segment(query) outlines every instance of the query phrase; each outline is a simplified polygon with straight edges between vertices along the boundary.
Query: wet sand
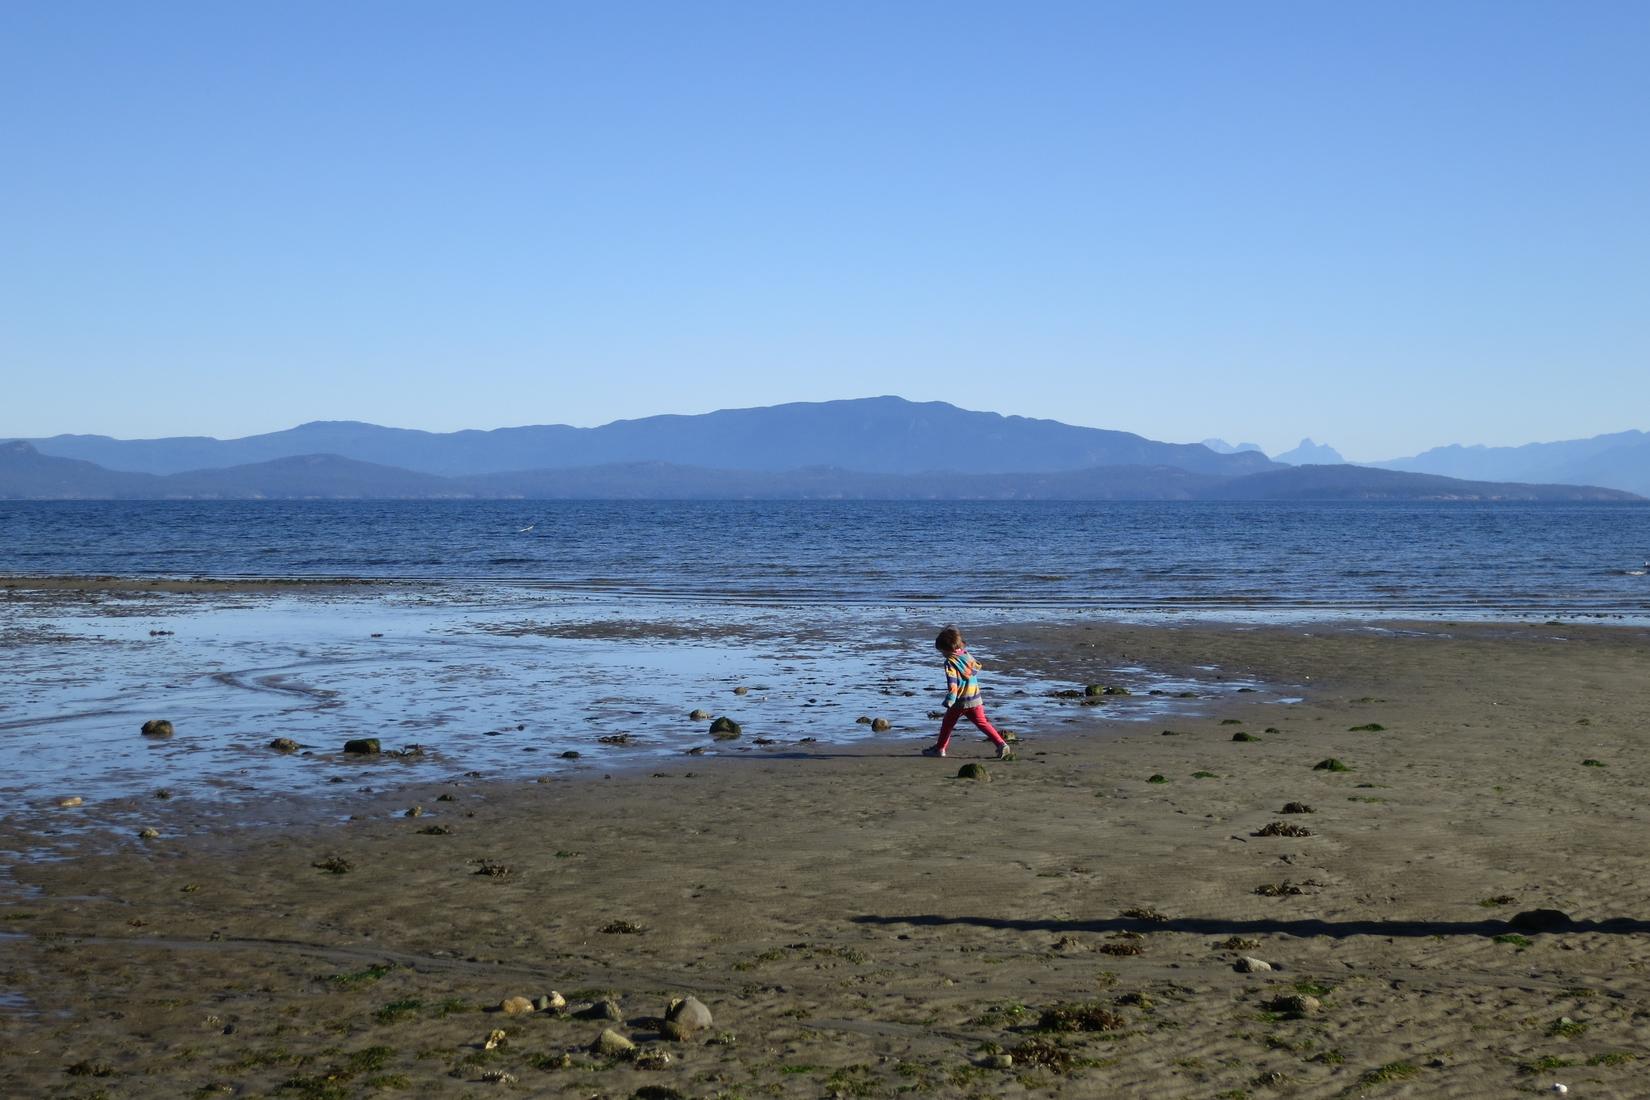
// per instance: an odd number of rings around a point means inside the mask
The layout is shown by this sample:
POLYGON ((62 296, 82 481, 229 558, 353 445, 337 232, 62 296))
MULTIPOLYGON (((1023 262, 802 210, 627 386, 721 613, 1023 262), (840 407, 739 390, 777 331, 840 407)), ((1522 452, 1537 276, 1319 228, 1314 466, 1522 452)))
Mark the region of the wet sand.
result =
MULTIPOLYGON (((1019 759, 999 764, 960 733, 952 760, 920 759, 912 734, 844 747, 788 745, 762 755, 673 758, 631 770, 515 782, 461 778, 357 797, 354 822, 173 836, 158 805, 156 839, 86 844, 74 859, 16 865, 0 882, 0 1096, 492 1096, 508 1074, 517 1094, 555 1096, 1512 1096, 1566 1084, 1576 1097, 1641 1097, 1650 1041, 1650 906, 1645 629, 1562 626, 1142 627, 1081 623, 993 628, 990 641, 1003 674, 1080 684, 1117 665, 1222 672, 1302 688, 1303 703, 1234 694, 1216 712, 1145 728, 1081 706, 1048 730, 1023 728, 1019 759), (553 990, 580 1006, 612 996, 621 1020, 494 1012, 503 998, 553 990), (711 1008, 713 1025, 685 1043, 657 1037, 669 999, 692 993, 711 1008), (605 1027, 670 1057, 604 1058, 585 1051, 605 1027), (1312 836, 1255 836, 1274 821, 1307 828, 1312 836), (985 762, 988 783, 956 778, 969 761, 985 762), (1270 973, 1237 973, 1242 955, 1272 963, 1270 973), (1514 919, 1540 908, 1563 910, 1561 922, 1514 919)), ((13 821, 0 848, 27 848, 27 830, 13 821)))

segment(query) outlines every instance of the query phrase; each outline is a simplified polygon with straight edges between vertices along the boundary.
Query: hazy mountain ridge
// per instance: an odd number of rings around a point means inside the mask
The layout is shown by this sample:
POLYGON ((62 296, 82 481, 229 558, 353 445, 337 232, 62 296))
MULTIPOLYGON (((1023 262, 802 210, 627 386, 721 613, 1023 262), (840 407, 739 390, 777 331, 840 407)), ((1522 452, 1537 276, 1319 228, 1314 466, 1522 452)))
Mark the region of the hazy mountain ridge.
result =
POLYGON ((946 472, 915 474, 871 474, 828 467, 813 467, 781 472, 723 470, 656 462, 615 464, 449 478, 328 455, 299 456, 229 468, 162 475, 109 471, 85 461, 42 455, 28 443, 0 444, 0 499, 333 499, 890 499, 983 500, 1630 500, 1633 495, 1608 489, 1482 483, 1352 466, 1313 466, 1275 469, 1234 477, 1219 477, 1166 466, 1108 466, 1070 471, 969 475, 946 472))
POLYGON ((592 429, 550 425, 435 433, 345 421, 311 422, 285 431, 228 440, 193 437, 123 441, 101 436, 66 435, 30 440, 43 455, 89 460, 112 470, 161 474, 234 466, 311 454, 327 454, 424 473, 455 476, 654 461, 722 469, 775 472, 822 466, 867 473, 915 474, 938 468, 961 468, 973 473, 1027 473, 1125 465, 1172 466, 1196 472, 1229 476, 1271 468, 1262 453, 1218 454, 1201 445, 1157 442, 1131 433, 963 409, 941 402, 912 402, 892 396, 621 420, 592 429))
POLYGON ((1484 480, 1513 480, 1542 483, 1588 483, 1650 495, 1650 432, 1630 430, 1582 439, 1536 443, 1504 447, 1450 445, 1431 449, 1414 456, 1366 464, 1380 468, 1484 480))

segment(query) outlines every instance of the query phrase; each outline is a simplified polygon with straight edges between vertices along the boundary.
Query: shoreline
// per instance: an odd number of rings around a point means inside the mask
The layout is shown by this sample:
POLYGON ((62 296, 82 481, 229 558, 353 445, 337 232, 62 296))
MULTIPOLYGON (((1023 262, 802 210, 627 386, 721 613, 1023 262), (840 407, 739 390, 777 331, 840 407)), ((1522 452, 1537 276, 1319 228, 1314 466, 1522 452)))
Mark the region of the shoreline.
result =
POLYGON ((1022 673, 1079 679, 1097 655, 1311 683, 1299 705, 1236 696, 1206 716, 1088 736, 1028 737, 1019 760, 999 765, 970 740, 946 762, 863 750, 680 762, 605 779, 446 783, 370 796, 373 815, 348 824, 129 841, 115 851, 13 868, 14 887, 0 886, 7 987, 28 1005, 0 1008, 0 1085, 22 1094, 168 1096, 210 1087, 237 1096, 485 1095, 488 1073, 512 1073, 532 1095, 628 1096, 649 1085, 686 1095, 1053 1095, 1077 1087, 1129 1095, 1496 1096, 1542 1091, 1558 1080, 1590 1097, 1636 1097, 1650 1038, 1650 890, 1642 876, 1645 841, 1642 670, 1650 634, 1638 628, 1461 624, 1367 629, 1151 627, 1084 622, 1028 625, 992 642, 1022 673), (552 990, 580 1002, 616 995, 618 1020, 490 1012, 507 996, 552 990), (714 1028, 686 1044, 659 1039, 654 1019, 686 992, 711 1006, 714 1028), (671 1057, 663 1069, 584 1053, 604 1027, 671 1057), (1562 909, 1574 922, 1515 928, 1515 915, 1562 909), (1305 825, 1313 836, 1253 836, 1270 822, 1305 825), (1241 954, 1272 962, 1272 973, 1235 973, 1241 954), (984 762, 990 783, 954 778, 968 760, 984 762), (1039 1029, 1083 1019, 1100 1031, 1039 1029), (1328 757, 1346 761, 1344 774, 1313 769, 1328 757), (1316 812, 1279 815, 1294 800, 1316 812))

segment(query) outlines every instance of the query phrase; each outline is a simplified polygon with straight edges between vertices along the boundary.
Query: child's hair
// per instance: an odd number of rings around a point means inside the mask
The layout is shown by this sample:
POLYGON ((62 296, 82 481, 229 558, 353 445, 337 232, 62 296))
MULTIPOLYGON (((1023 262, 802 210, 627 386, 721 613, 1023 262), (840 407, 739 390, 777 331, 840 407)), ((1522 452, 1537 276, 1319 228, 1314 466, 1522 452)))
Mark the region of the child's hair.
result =
POLYGON ((946 626, 938 635, 935 641, 935 646, 940 652, 948 654, 961 648, 963 640, 961 633, 955 626, 946 626))

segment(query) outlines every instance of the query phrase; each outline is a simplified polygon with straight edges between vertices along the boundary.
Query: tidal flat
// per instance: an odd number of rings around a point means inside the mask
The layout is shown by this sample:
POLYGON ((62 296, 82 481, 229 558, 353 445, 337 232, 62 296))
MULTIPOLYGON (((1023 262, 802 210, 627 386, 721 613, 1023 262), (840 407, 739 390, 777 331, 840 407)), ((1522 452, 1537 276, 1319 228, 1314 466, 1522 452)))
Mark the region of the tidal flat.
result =
POLYGON ((1013 761, 960 734, 950 760, 920 758, 935 700, 928 622, 850 610, 800 640, 786 609, 755 609, 739 623, 549 605, 471 604, 410 585, 378 591, 106 593, 81 606, 13 595, 3 644, 15 667, 0 736, 10 738, 0 877, 0 1094, 55 1097, 680 1096, 1507 1096, 1567 1086, 1579 1096, 1638 1097, 1650 1038, 1650 901, 1644 627, 1464 623, 1124 624, 1079 616, 1015 622, 1005 615, 971 629, 994 719, 1021 737, 1013 761), (428 744, 423 756, 344 759, 344 739, 428 744), (682 1035, 665 1024, 672 1000, 693 995, 711 1021, 682 1035), (692 710, 740 719, 739 741, 714 742, 692 710), (1112 683, 1134 693, 1095 705, 1053 693, 1112 683), (144 739, 137 727, 151 717, 173 721, 173 738, 144 739), (265 742, 286 732, 311 753, 274 753, 265 742), (887 717, 892 729, 874 735, 857 717, 887 717))

